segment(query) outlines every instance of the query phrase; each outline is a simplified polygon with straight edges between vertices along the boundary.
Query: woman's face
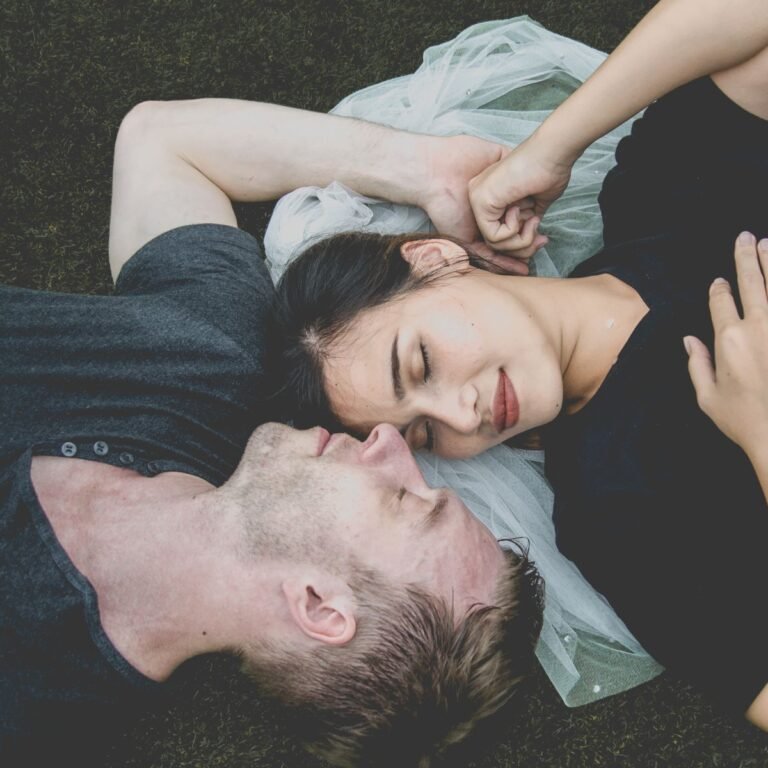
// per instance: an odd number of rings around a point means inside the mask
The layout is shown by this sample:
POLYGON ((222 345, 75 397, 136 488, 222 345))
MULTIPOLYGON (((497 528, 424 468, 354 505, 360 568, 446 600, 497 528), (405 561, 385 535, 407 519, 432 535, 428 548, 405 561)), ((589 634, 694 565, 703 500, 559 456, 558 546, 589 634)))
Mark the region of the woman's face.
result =
POLYGON ((430 284, 359 315, 348 330, 332 344, 324 368, 326 390, 335 412, 347 426, 364 434, 382 421, 396 425, 414 450, 424 448, 448 457, 465 457, 476 454, 515 435, 553 420, 560 411, 563 398, 563 384, 558 350, 531 310, 508 289, 508 280, 528 280, 532 278, 504 278, 464 266, 430 284))

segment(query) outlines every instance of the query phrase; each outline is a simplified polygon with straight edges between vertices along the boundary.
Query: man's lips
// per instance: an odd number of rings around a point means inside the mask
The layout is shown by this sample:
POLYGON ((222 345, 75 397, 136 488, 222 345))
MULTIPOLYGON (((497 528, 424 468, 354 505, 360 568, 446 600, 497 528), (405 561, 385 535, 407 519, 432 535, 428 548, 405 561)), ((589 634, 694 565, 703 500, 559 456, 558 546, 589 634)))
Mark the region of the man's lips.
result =
POLYGON ((500 433, 515 426, 519 418, 519 403, 513 385, 503 369, 500 369, 497 387, 494 397, 493 404, 493 422, 495 430, 500 433))
POLYGON ((318 438, 317 451, 316 455, 318 456, 322 455, 322 454, 325 449, 331 438, 331 435, 329 431, 321 427, 318 427, 318 438))

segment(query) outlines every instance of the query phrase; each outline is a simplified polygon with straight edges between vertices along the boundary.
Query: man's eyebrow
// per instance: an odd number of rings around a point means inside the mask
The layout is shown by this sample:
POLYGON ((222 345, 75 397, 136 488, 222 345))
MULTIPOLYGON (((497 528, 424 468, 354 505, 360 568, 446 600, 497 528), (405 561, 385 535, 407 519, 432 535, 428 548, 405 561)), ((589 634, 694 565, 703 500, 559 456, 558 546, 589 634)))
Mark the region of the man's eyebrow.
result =
POLYGON ((439 498, 435 506, 431 509, 426 518, 424 525, 425 528, 429 529, 437 522, 449 499, 449 494, 444 492, 439 498))
POLYGON ((391 374, 396 401, 400 401, 404 398, 405 394, 402 382, 400 367, 400 362, 398 352, 398 344, 399 334, 396 334, 391 349, 391 374))

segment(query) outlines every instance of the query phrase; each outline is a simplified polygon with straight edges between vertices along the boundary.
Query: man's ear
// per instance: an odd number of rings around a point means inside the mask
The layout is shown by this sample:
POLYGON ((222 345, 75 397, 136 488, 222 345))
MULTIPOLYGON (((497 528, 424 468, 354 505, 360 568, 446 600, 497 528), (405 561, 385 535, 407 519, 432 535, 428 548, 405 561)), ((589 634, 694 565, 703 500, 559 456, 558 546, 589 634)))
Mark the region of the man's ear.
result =
POLYGON ((469 267, 469 260, 466 251, 460 246, 452 241, 437 238, 409 241, 401 245, 401 254, 404 260, 408 262, 411 267, 412 272, 420 276, 424 276, 439 270, 446 274, 455 270, 464 271, 469 267))
POLYGON ((287 601, 290 613, 294 621, 304 634, 316 640, 332 645, 344 645, 352 640, 356 632, 355 601, 349 586, 342 580, 331 576, 322 577, 314 574, 310 577, 285 580, 282 585, 283 593, 287 601))

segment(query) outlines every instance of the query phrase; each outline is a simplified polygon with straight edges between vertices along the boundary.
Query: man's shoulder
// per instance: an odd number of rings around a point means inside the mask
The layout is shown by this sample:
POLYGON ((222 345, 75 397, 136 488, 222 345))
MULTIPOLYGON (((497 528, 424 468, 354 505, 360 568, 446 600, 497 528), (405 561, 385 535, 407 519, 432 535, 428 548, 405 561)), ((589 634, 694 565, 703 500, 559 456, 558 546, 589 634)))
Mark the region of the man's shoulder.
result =
POLYGON ((91 734, 91 728, 117 706, 152 687, 142 685, 142 676, 114 651, 100 625, 94 592, 65 554, 36 499, 29 476, 30 450, 0 468, 0 583, 4 586, 0 591, 0 749, 5 759, 35 755, 55 742, 77 748, 79 739, 98 739, 99 729, 91 734), (81 726, 88 723, 87 733, 81 726), (79 737, 73 739, 76 727, 79 737))
POLYGON ((116 280, 115 293, 122 294, 178 290, 184 286, 209 283, 242 287, 271 295, 273 286, 264 262, 260 245, 253 236, 239 228, 216 224, 198 224, 179 227, 165 232, 149 241, 125 262, 116 280))

